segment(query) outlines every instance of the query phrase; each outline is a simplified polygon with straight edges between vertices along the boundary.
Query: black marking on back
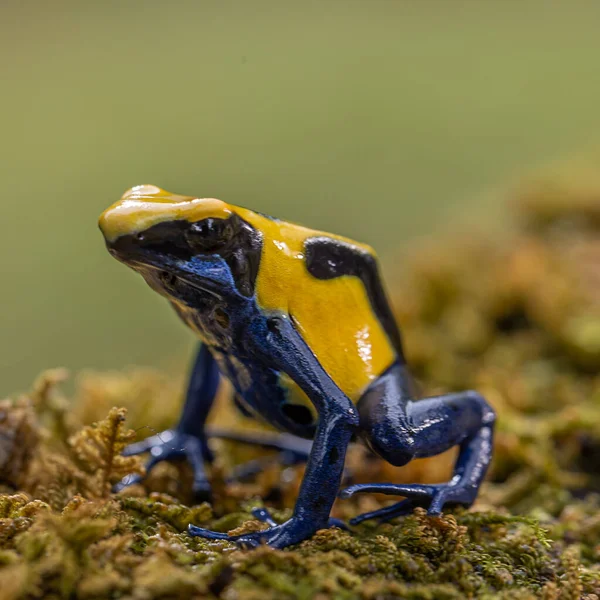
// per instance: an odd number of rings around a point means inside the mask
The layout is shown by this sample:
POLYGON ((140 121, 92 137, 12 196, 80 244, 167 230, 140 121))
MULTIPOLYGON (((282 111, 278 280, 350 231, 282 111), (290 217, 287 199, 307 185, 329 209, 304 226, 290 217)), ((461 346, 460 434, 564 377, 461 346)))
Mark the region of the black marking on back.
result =
POLYGON ((349 243, 323 236, 308 238, 304 245, 307 270, 311 275, 318 279, 325 280, 345 276, 356 276, 361 280, 367 293, 373 311, 382 325, 400 360, 404 360, 400 333, 386 296, 380 277, 377 261, 370 253, 349 243))

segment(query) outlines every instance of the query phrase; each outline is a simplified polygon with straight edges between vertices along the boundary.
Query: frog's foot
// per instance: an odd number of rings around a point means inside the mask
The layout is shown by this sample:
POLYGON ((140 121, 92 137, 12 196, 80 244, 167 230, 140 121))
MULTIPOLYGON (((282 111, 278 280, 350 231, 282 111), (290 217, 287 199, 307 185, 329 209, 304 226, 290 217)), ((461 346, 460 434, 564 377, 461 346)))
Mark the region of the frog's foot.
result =
MULTIPOLYGON (((262 507, 252 509, 252 513, 255 518, 273 527, 277 526, 277 524, 267 509, 262 507)), ((349 529, 345 522, 339 519, 330 517, 328 521, 328 528, 333 528, 333 527, 345 530, 349 530, 349 529)))
POLYGON ((263 448, 277 451, 275 455, 258 458, 236 466, 227 481, 235 481, 247 479, 261 472, 272 464, 279 464, 285 466, 291 466, 306 462, 310 453, 312 442, 289 434, 274 434, 262 432, 235 432, 212 427, 207 429, 207 437, 230 440, 251 445, 257 445, 263 448))
MULTIPOLYGON (((194 476, 192 489, 197 500, 210 500, 211 488, 207 478, 204 463, 212 461, 212 456, 206 442, 195 436, 174 430, 167 430, 137 443, 127 446, 123 453, 124 457, 150 452, 150 457, 145 466, 147 475, 159 462, 166 461, 187 460, 192 467, 194 476)), ((136 475, 128 475, 113 487, 113 491, 118 492, 129 486, 142 481, 143 477, 136 475)))
POLYGON ((340 497, 348 498, 357 493, 379 493, 393 495, 405 496, 407 499, 393 505, 374 511, 361 514, 350 521, 351 526, 370 519, 377 519, 381 522, 386 522, 396 517, 411 513, 415 507, 427 507, 429 515, 439 515, 446 504, 469 506, 474 502, 478 491, 476 486, 453 481, 443 484, 359 484, 346 488, 340 492, 340 497))
POLYGON ((317 530, 329 527, 346 527, 342 522, 336 519, 330 519, 329 522, 321 525, 294 517, 281 524, 276 524, 267 510, 262 508, 251 511, 256 518, 269 524, 270 528, 262 531, 232 536, 225 533, 208 530, 192 525, 188 525, 188 533, 193 536, 197 536, 213 540, 223 540, 235 543, 242 548, 254 548, 266 544, 274 548, 282 548, 299 543, 311 537, 317 530))

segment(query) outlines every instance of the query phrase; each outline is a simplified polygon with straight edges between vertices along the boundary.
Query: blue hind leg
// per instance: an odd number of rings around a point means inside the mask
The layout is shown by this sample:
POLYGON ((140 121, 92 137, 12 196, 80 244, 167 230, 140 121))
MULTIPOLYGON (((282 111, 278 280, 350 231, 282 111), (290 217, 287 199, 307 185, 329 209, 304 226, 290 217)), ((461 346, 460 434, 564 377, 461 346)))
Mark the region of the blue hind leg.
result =
POLYGON ((310 454, 312 441, 289 434, 283 434, 264 432, 237 432, 214 427, 207 427, 206 432, 207 437, 235 441, 243 444, 256 445, 266 449, 278 451, 273 455, 262 457, 239 465, 234 468, 228 479, 232 481, 245 479, 257 474, 273 463, 290 466, 306 462, 310 454))
POLYGON ((472 391, 451 394, 415 401, 407 399, 406 372, 402 366, 396 366, 386 373, 367 392, 359 404, 361 415, 361 425, 368 444, 374 451, 394 465, 400 466, 415 458, 435 456, 458 444, 459 453, 450 482, 440 484, 361 484, 348 487, 339 494, 346 499, 354 494, 368 492, 404 496, 406 500, 373 512, 360 515, 350 522, 354 524, 373 518, 385 521, 409 512, 416 506, 426 507, 429 514, 435 515, 440 513, 446 504, 470 506, 474 501, 491 460, 495 413, 482 396, 472 391))

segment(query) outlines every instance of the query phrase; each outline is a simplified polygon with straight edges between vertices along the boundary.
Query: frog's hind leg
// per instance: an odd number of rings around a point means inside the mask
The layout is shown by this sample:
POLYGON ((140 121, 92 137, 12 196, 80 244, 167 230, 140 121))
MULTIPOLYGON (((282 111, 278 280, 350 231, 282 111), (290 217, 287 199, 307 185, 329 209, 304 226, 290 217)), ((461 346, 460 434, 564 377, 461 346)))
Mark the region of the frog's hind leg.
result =
POLYGON ((440 484, 422 484, 412 485, 387 483, 354 485, 343 490, 340 495, 346 499, 356 493, 370 492, 403 496, 407 499, 392 506, 356 517, 350 523, 355 524, 367 519, 376 518, 384 521, 409 512, 416 506, 427 506, 429 514, 439 514, 445 504, 472 505, 491 460, 495 413, 482 396, 474 391, 455 393, 414 401, 410 399, 411 391, 408 386, 409 376, 404 366, 397 363, 368 388, 358 405, 361 421, 361 430, 367 444, 380 456, 395 466, 401 466, 413 459, 434 456, 458 445, 459 453, 450 482, 440 484))
POLYGON ((277 463, 287 467, 306 462, 311 451, 312 441, 293 435, 284 433, 280 434, 257 431, 237 432, 209 426, 206 430, 207 437, 235 441, 243 444, 256 445, 268 450, 277 450, 276 454, 255 459, 237 466, 233 470, 228 479, 233 481, 246 479, 257 474, 272 464, 277 463))

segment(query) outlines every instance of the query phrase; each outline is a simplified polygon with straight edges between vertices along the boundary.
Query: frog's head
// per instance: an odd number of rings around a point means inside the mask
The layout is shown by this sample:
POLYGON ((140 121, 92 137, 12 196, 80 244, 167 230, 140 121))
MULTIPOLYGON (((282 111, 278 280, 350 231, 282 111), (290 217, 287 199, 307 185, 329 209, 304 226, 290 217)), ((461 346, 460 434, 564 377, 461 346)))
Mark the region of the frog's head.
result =
POLYGON ((260 259, 262 243, 261 235, 238 215, 235 207, 216 199, 202 199, 172 194, 152 185, 141 185, 128 190, 119 201, 106 210, 100 217, 99 225, 110 253, 116 258, 141 274, 152 288, 175 303, 193 307, 198 298, 219 298, 225 302, 252 296, 260 259))

